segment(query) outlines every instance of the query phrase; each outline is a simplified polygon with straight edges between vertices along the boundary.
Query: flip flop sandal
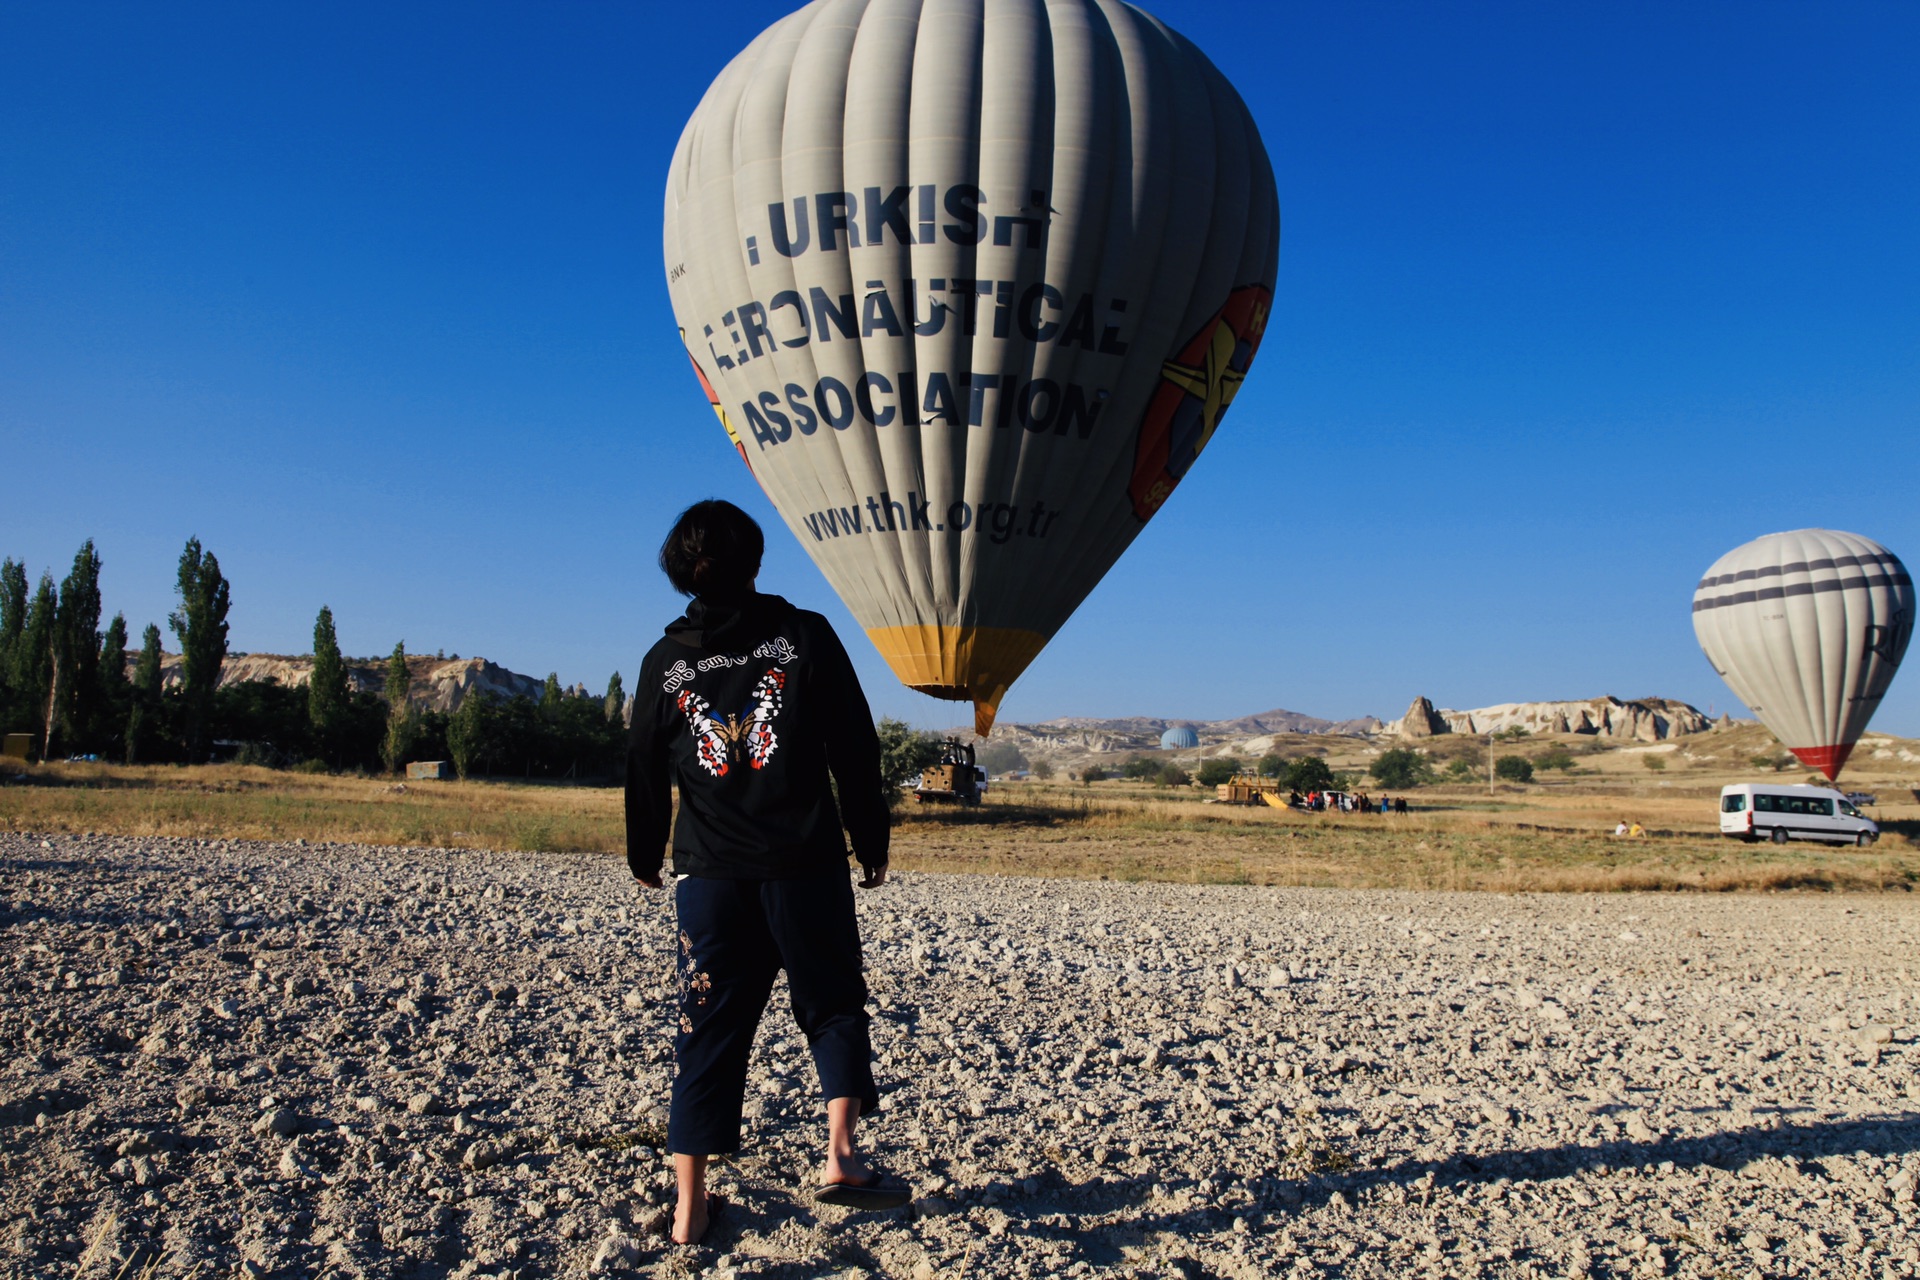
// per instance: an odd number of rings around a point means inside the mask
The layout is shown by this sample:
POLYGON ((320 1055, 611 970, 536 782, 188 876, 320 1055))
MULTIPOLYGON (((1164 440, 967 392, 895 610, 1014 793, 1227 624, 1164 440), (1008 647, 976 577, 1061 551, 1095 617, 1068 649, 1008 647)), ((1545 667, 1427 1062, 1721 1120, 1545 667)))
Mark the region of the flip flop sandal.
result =
POLYGON ((705 1229, 699 1237, 682 1245, 672 1239, 673 1222, 677 1206, 672 1203, 666 1206, 661 1220, 655 1233, 670 1246, 683 1247, 695 1247, 701 1245, 725 1215, 727 1201, 720 1195, 709 1193, 707 1200, 708 1221, 705 1229))
POLYGON ((810 1194, 816 1203, 861 1210, 883 1210, 897 1208, 910 1202, 913 1194, 911 1188, 904 1182, 874 1167, 866 1180, 855 1182, 839 1182, 816 1186, 810 1194))

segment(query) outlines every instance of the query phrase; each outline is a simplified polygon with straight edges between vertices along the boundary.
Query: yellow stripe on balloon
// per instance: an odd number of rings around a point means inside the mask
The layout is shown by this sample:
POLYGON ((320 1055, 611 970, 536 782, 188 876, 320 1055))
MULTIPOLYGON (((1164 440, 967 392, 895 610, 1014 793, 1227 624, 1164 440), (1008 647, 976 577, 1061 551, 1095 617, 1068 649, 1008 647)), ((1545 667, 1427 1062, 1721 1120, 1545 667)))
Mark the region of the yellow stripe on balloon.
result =
POLYGON ((1023 629, 922 624, 868 629, 867 636, 903 684, 932 696, 952 700, 970 700, 975 704, 976 732, 983 736, 991 731, 1003 693, 1043 648, 1048 637, 1023 629))

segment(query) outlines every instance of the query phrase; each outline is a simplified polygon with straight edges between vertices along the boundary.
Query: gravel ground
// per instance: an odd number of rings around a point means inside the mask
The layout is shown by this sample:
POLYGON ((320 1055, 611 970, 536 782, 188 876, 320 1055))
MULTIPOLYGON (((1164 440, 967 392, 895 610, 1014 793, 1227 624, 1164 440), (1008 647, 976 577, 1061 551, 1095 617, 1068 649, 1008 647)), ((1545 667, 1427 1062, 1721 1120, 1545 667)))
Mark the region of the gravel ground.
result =
POLYGON ((862 1135, 921 1198, 889 1215, 814 1208, 803 1195, 823 1129, 809 1061, 778 992, 752 1066, 747 1143, 715 1178, 732 1203, 702 1248, 672 1248, 653 1232, 669 1185, 662 1135, 675 975, 671 907, 606 857, 343 846, 0 836, 0 1275, 156 1274, 512 1277, 636 1273, 666 1276, 1920 1276, 1919 914, 1911 897, 1455 896, 907 875, 861 901, 885 1105, 862 1135))

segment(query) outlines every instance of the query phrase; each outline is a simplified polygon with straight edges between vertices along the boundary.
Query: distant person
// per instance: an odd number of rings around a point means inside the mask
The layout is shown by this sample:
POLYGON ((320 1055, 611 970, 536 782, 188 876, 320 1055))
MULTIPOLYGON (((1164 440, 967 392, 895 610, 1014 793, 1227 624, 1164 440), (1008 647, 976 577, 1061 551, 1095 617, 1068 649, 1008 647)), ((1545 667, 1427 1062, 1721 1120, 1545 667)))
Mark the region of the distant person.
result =
POLYGON ((1388 814, 1392 812, 1392 802, 1390 796, 1383 793, 1378 802, 1378 808, 1381 813, 1388 814))
POLYGON ((910 1189, 866 1163, 854 1143, 857 1120, 877 1108, 859 934, 846 864, 848 832, 866 890, 881 887, 888 877, 889 825, 873 719, 848 656, 825 618, 754 590, 765 542, 756 522, 733 504, 709 500, 683 511, 660 549, 659 562, 673 587, 694 599, 643 661, 636 689, 626 784, 627 857, 638 882, 659 889, 676 784, 681 804, 671 830, 682 985, 668 1133, 679 1190, 670 1238, 692 1244, 704 1237, 717 1207, 705 1190, 709 1156, 737 1150, 751 1044, 778 972, 786 970, 795 1020, 809 1043, 826 1103, 829 1140, 814 1199, 869 1210, 904 1204, 910 1189))
POLYGON ((1404 815, 1408 813, 1408 807, 1407 802, 1404 797, 1395 798, 1395 813, 1399 815, 1404 815))
POLYGON ((1629 837, 1641 837, 1645 835, 1645 831, 1642 825, 1636 820, 1632 823, 1628 833, 1629 837))
POLYGON ((1625 837, 1629 835, 1629 825, 1627 821, 1623 819, 1618 822, 1613 834, 1616 837, 1625 837))

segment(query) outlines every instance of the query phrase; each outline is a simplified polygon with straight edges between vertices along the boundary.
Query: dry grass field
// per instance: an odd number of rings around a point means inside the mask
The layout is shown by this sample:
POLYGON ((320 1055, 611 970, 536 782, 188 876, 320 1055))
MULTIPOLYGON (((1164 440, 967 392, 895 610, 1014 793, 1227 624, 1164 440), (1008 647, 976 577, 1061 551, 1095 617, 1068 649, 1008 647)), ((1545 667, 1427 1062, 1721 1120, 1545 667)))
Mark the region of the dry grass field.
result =
MULTIPOLYGON (((985 805, 969 810, 903 804, 895 836, 895 864, 906 869, 1119 880, 1496 891, 1735 890, 1910 890, 1920 885, 1920 808, 1911 791, 1920 760, 1912 742, 1870 737, 1845 775, 1845 786, 1877 792, 1884 837, 1873 847, 1743 845, 1717 837, 1715 796, 1723 782, 1761 778, 1801 782, 1801 770, 1755 769, 1750 759, 1779 749, 1759 726, 1743 725, 1669 743, 1601 750, 1579 738, 1498 744, 1496 752, 1533 755, 1563 745, 1578 757, 1571 771, 1543 771, 1533 784, 1488 786, 1483 776, 1408 792, 1413 811, 1404 817, 1305 814, 1215 804, 1202 792, 1112 781, 996 784, 985 805), (1629 841, 1609 834, 1620 819, 1640 822, 1649 834, 1629 841)), ((23 832, 116 834, 618 853, 624 846, 619 792, 613 788, 486 781, 408 783, 220 766, 194 768, 59 764, 35 768, 0 789, 0 828, 23 832)), ((1334 768, 1359 772, 1382 747, 1359 739, 1315 738, 1285 748, 1324 751, 1334 768)), ((1438 739, 1429 748, 1441 764, 1458 756, 1485 770, 1485 739, 1438 739)))

